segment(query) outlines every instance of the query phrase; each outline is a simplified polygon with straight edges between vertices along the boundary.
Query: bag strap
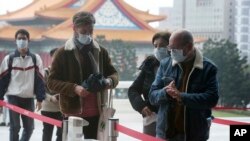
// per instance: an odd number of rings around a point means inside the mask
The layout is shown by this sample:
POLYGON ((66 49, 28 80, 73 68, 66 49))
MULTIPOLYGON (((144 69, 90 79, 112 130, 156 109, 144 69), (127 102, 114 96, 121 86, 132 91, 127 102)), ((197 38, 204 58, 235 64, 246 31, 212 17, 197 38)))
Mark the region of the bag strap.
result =
POLYGON ((36 55, 32 53, 30 53, 30 55, 34 64, 34 65, 37 69, 36 64, 36 55))
POLYGON ((111 89, 109 90, 108 99, 108 108, 113 108, 113 89, 111 89))
POLYGON ((15 55, 16 54, 12 53, 9 55, 8 66, 8 72, 11 73, 12 69, 13 59, 15 55))
MULTIPOLYGON (((8 68, 11 73, 12 68, 13 60, 15 56, 15 53, 12 53, 9 55, 8 68)), ((36 67, 36 55, 32 53, 28 54, 31 56, 34 66, 36 67)))

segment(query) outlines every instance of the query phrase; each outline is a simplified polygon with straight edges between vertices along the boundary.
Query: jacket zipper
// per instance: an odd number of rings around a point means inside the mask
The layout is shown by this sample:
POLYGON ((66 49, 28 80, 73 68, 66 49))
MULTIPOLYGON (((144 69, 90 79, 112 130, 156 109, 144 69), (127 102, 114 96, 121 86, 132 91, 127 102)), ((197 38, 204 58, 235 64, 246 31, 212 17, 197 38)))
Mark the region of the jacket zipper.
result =
MULTIPOLYGON (((187 139, 186 134, 186 106, 184 106, 184 132, 185 136, 184 140, 186 141, 186 137, 187 139)), ((188 76, 187 83, 186 85, 185 92, 187 92, 187 89, 189 84, 189 80, 191 75, 195 68, 193 67, 191 71, 188 76)))

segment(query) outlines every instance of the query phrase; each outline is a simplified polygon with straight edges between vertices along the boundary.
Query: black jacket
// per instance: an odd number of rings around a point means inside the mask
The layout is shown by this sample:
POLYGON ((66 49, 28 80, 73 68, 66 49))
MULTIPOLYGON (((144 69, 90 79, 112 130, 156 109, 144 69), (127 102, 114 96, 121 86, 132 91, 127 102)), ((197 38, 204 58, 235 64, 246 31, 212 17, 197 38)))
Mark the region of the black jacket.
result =
POLYGON ((153 56, 149 56, 144 60, 142 64, 139 68, 141 71, 138 76, 133 83, 129 88, 128 92, 128 96, 131 104, 134 109, 140 113, 145 106, 148 106, 152 111, 157 112, 157 107, 151 105, 148 99, 148 95, 150 90, 151 85, 153 82, 155 78, 155 71, 158 69, 159 65, 159 61, 153 56), (142 97, 143 95, 143 99, 142 97))

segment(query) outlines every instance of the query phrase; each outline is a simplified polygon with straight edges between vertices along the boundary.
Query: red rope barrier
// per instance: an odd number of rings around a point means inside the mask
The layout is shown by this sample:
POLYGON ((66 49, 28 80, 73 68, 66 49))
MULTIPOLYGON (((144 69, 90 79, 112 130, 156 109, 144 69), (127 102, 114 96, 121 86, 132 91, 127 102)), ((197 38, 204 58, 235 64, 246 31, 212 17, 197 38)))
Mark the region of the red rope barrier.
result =
POLYGON ((250 110, 250 108, 241 108, 227 107, 216 107, 212 109, 215 110, 250 110))
POLYGON ((227 125, 250 125, 250 123, 244 122, 235 121, 222 119, 216 118, 212 120, 214 121, 213 122, 218 124, 227 125))
POLYGON ((45 122, 49 124, 55 125, 59 127, 62 127, 62 122, 58 120, 55 120, 55 119, 40 115, 41 114, 37 114, 27 110, 23 109, 11 104, 5 102, 1 100, 0 101, 0 106, 3 106, 8 108, 13 111, 14 111, 23 115, 25 115, 32 118, 45 122))
POLYGON ((119 124, 116 124, 116 130, 125 134, 134 138, 144 141, 164 141, 164 140, 153 137, 139 132, 128 128, 119 124))
MULTIPOLYGON (((9 109, 19 113, 35 119, 39 120, 43 122, 45 122, 49 124, 55 125, 59 127, 63 126, 62 125, 62 122, 58 120, 37 114, 32 112, 18 107, 14 105, 9 104, 1 100, 0 101, 0 106, 3 106, 9 108, 9 109)), ((162 141, 164 140, 160 139, 144 134, 134 130, 128 128, 119 124, 116 124, 116 130, 127 135, 140 140, 147 141, 162 141)), ((216 118, 212 121, 215 123, 225 125, 250 125, 250 123, 246 122, 242 122, 236 121, 222 119, 216 118)))

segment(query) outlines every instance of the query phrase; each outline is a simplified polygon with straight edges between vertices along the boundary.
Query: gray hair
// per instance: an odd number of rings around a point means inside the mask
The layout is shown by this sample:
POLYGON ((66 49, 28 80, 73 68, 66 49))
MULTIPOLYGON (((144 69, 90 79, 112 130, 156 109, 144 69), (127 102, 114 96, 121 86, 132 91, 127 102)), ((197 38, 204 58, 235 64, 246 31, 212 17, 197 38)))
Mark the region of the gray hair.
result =
POLYGON ((84 24, 95 24, 95 19, 92 13, 84 11, 83 11, 76 13, 73 17, 73 23, 76 27, 77 26, 84 24))
POLYGON ((189 43, 193 44, 193 38, 192 34, 188 31, 184 31, 182 35, 182 43, 185 44, 189 43))
POLYGON ((193 44, 194 40, 193 41, 193 37, 190 31, 183 29, 179 29, 181 30, 178 30, 172 33, 173 34, 174 34, 178 35, 181 41, 181 44, 184 45, 188 43, 189 43, 193 44))

